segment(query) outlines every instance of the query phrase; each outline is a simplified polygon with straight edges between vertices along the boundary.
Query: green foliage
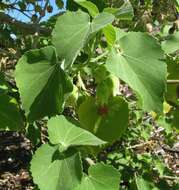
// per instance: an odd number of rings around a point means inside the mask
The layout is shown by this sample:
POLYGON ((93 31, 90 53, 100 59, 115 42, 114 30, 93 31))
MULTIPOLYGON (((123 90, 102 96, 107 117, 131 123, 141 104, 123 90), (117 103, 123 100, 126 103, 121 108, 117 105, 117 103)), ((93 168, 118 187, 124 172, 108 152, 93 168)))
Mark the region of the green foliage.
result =
POLYGON ((16 69, 15 77, 22 101, 22 105, 25 110, 27 118, 31 122, 46 116, 51 116, 62 112, 64 103, 64 95, 72 90, 72 86, 71 82, 68 77, 65 73, 61 68, 61 63, 57 59, 56 52, 54 48, 49 46, 38 50, 32 50, 24 54, 17 64, 16 69))
POLYGON ((23 127, 23 123, 16 100, 7 96, 6 94, 0 94, 0 126, 0 130, 9 130, 14 131, 19 130, 23 127))
POLYGON ((109 98, 108 104, 102 105, 98 105, 93 97, 89 97, 81 104, 79 109, 78 112, 80 122, 83 127, 88 130, 92 132, 98 137, 106 141, 112 142, 120 138, 125 131, 127 127, 128 123, 128 118, 129 114, 128 105, 126 101, 120 97, 115 97, 109 98))
POLYGON ((89 145, 94 146, 98 146, 104 144, 105 142, 99 139, 87 131, 84 130, 78 127, 71 123, 63 116, 59 116, 57 117, 51 118, 48 122, 48 129, 49 139, 52 144, 59 144, 59 148, 63 150, 65 150, 70 147, 72 146, 89 145))
POLYGON ((93 33, 98 31, 107 25, 111 23, 114 19, 115 18, 111 15, 106 13, 102 13, 95 17, 93 21, 91 23, 89 15, 81 11, 77 11, 79 12, 68 12, 59 18, 54 29, 53 34, 52 41, 57 50, 57 52, 60 57, 60 58, 65 60, 65 67, 67 67, 72 64, 75 60, 80 51, 83 47, 90 33, 93 33), (70 45, 73 44, 73 46, 70 45))
POLYGON ((165 52, 166 53, 168 54, 173 53, 178 50, 179 50, 178 43, 179 45, 179 32, 175 32, 177 33, 168 36, 166 40, 162 42, 162 47, 165 52))
MULTIPOLYGON (((34 24, 8 20, 0 24, 1 29, 0 56, 3 56, 0 75, 0 130, 19 130, 26 131, 26 135, 30 140, 36 150, 31 161, 30 169, 34 182, 40 190, 116 190, 120 189, 129 190, 150 190, 177 189, 177 179, 152 146, 154 144, 157 148, 161 146, 160 140, 172 147, 177 138, 179 118, 178 103, 179 94, 178 89, 179 69, 178 58, 178 32, 176 27, 173 34, 169 34, 172 26, 167 21, 167 16, 161 21, 155 13, 154 1, 143 1, 73 0, 67 0, 67 11, 53 16, 48 21, 42 22, 40 20, 47 14, 53 13, 54 8, 48 0, 45 5, 33 0, 17 1, 17 5, 12 5, 0 2, 0 10, 20 9, 24 15, 30 15, 29 19, 34 24), (142 30, 139 26, 141 21, 145 28, 148 23, 154 30, 148 34, 140 32, 134 32, 142 30), (13 59, 18 60, 14 72, 13 67, 8 70, 8 59, 13 59), (154 130, 162 128, 161 137, 157 142, 154 130), (165 178, 167 174, 174 181, 170 184, 165 178), (7 38, 10 43, 4 49, 4 43, 7 38), (16 47, 15 52, 11 55, 12 44, 16 47), (17 28, 21 26, 26 28, 17 32, 17 28), (41 31, 49 30, 45 34, 41 31), (167 80, 176 80, 171 83, 167 80), (29 33, 30 27, 34 29, 29 33), (44 132, 46 139, 42 138, 44 132), (33 10, 28 10, 29 6, 33 10)), ((64 7, 64 2, 60 0, 54 1, 59 9, 64 7)), ((172 6, 177 10, 176 0, 172 6)))
POLYGON ((82 177, 82 174, 81 161, 79 153, 74 150, 68 150, 68 151, 64 153, 60 153, 57 146, 51 146, 48 144, 44 144, 37 150, 31 162, 31 170, 34 182, 38 185, 40 189, 47 190, 66 189, 71 189, 75 188, 75 186, 79 185, 82 177))
POLYGON ((163 106, 163 98, 165 91, 165 85, 166 81, 167 71, 165 63, 160 60, 163 58, 163 53, 159 45, 154 39, 145 34, 139 33, 133 33, 128 34, 119 40, 119 45, 115 48, 113 50, 107 61, 106 66, 108 70, 127 83, 132 88, 136 91, 140 101, 144 110, 148 111, 152 110, 158 112, 162 112, 163 106), (142 51, 145 49, 145 52, 142 51), (136 48, 129 48, 134 47, 136 48))
POLYGON ((81 184, 74 190, 82 190, 86 189, 97 190, 118 190, 120 175, 117 170, 110 166, 102 164, 100 164, 100 163, 90 167, 88 172, 88 176, 85 175, 83 178, 81 184))
POLYGON ((136 177, 136 182, 137 190, 157 190, 159 189, 155 187, 154 184, 151 183, 140 177, 138 177, 137 179, 136 177))
POLYGON ((121 7, 119 8, 114 8, 110 7, 110 8, 108 7, 104 9, 104 12, 108 12, 113 14, 118 18, 121 20, 130 20, 132 19, 134 15, 133 8, 130 2, 131 1, 125 1, 121 7))
POLYGON ((90 19, 89 15, 81 11, 77 11, 79 12, 68 12, 62 16, 58 19, 55 27, 53 32, 53 36, 52 41, 57 50, 57 52, 61 59, 65 59, 65 65, 66 67, 72 64, 76 58, 84 44, 90 30, 90 19), (73 46, 70 44, 74 44, 73 46))
POLYGON ((76 4, 77 3, 88 10, 89 14, 93 17, 97 16, 99 13, 99 11, 95 4, 92 3, 92 2, 84 0, 75 0, 76 4))
MULTIPOLYGON (((172 102, 177 105, 178 105, 179 101, 178 103, 179 94, 178 89, 178 84, 168 84, 167 87, 167 92, 166 97, 168 101, 172 102)), ((179 80, 179 74, 178 76, 179 68, 179 63, 178 65, 177 61, 168 59, 167 61, 168 71, 168 80, 173 80, 171 79, 179 80)))

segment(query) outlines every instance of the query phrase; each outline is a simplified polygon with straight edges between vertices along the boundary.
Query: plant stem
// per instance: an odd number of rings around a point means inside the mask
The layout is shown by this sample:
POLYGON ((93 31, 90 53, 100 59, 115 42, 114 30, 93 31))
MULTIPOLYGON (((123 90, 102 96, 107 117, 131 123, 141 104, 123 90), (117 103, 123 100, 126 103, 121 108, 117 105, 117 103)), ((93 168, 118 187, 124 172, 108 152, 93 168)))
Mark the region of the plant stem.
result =
POLYGON ((128 149, 133 149, 145 146, 152 143, 154 141, 150 140, 152 141, 143 142, 139 144, 134 145, 129 147, 126 148, 128 149))
POLYGON ((96 164, 95 163, 91 158, 87 157, 85 158, 86 162, 91 166, 96 164))
POLYGON ((104 57, 110 52, 108 51, 105 52, 97 57, 95 58, 93 58, 89 61, 92 62, 96 62, 103 58, 104 57))
POLYGON ((179 181, 179 177, 175 176, 161 176, 161 178, 169 180, 175 180, 179 181))
POLYGON ((167 80, 167 84, 179 84, 179 80, 167 80))

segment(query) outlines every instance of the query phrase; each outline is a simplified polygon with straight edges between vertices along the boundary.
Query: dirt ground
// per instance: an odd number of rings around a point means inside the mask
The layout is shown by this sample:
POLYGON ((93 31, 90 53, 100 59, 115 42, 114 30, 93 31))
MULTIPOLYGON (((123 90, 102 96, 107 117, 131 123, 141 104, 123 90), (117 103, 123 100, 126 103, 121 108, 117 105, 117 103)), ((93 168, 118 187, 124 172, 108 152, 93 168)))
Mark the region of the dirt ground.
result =
POLYGON ((0 190, 29 190, 34 189, 34 186, 32 180, 28 171, 28 169, 32 154, 30 141, 21 134, 14 132, 0 132, 0 190))

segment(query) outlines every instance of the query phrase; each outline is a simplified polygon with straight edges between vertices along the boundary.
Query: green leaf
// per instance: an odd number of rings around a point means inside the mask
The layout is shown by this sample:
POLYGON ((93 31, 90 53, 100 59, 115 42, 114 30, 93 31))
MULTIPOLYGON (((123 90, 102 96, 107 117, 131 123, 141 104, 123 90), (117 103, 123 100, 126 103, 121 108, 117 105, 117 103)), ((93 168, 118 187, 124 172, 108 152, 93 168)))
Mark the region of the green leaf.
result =
POLYGON ((119 84, 120 86, 119 80, 116 76, 112 75, 109 75, 109 76, 105 78, 102 82, 97 85, 96 90, 97 101, 102 105, 104 105, 108 103, 109 97, 116 96, 118 93, 119 95, 119 84))
POLYGON ((76 126, 70 122, 63 116, 61 115, 62 116, 58 116, 51 118, 48 122, 48 131, 50 142, 53 144, 60 144, 62 149, 65 150, 69 147, 72 146, 88 145, 92 146, 96 146, 104 144, 105 142, 94 136, 94 135, 87 131, 81 128, 76 126))
POLYGON ((150 182, 141 177, 137 177, 136 180, 136 182, 137 190, 160 190, 156 187, 155 186, 152 182, 150 182))
MULTIPOLYGON (((166 95, 167 101, 177 104, 179 104, 178 98, 179 100, 178 84, 167 84, 167 91, 166 95)), ((168 69, 168 80, 179 80, 179 63, 175 62, 172 61, 172 62, 167 63, 168 69)))
POLYGON ((133 7, 132 6, 130 2, 131 1, 125 1, 123 5, 116 11, 115 16, 121 20, 132 20, 132 19, 134 15, 133 7))
POLYGON ((119 43, 120 38, 125 37, 123 36, 128 35, 126 34, 128 33, 123 31, 119 28, 114 27, 112 24, 110 24, 104 28, 103 31, 104 34, 106 38, 107 43, 112 46, 112 45, 116 45, 114 44, 119 43))
POLYGON ((99 13, 99 11, 96 5, 93 3, 89 1, 83 0, 75 0, 76 3, 88 10, 89 14, 93 17, 97 16, 99 13))
POLYGON ((72 85, 70 80, 69 80, 57 61, 55 49, 50 46, 48 47, 42 48, 38 50, 33 50, 28 52, 24 54, 18 62, 15 73, 15 77, 18 89, 19 89, 20 95, 22 101, 22 105, 27 117, 30 122, 41 118, 45 116, 51 116, 60 113, 63 109, 64 99, 64 95, 72 90, 72 85))
POLYGON ((103 106, 98 105, 93 97, 88 97, 80 106, 78 112, 79 119, 82 126, 84 128, 92 132, 98 137, 106 141, 107 141, 111 142, 120 138, 125 131, 127 127, 129 114, 128 105, 125 100, 124 100, 120 97, 114 97, 110 98, 107 105, 103 105, 103 106))
POLYGON ((38 127, 35 123, 33 124, 29 124, 26 131, 26 134, 25 134, 28 139, 30 140, 33 145, 34 146, 38 145, 41 141, 41 130, 39 126, 38 127))
POLYGON ((109 24, 113 22, 115 17, 112 15, 113 14, 102 12, 104 13, 101 13, 93 19, 92 23, 91 24, 91 32, 93 33, 98 31, 102 29, 109 24))
POLYGON ((65 60, 64 67, 68 67, 73 64, 73 63, 83 47, 87 41, 89 36, 91 35, 91 33, 97 32, 109 24, 114 20, 114 16, 108 13, 102 13, 95 17, 92 22, 90 22, 90 18, 88 14, 84 12, 80 11, 76 11, 78 12, 68 12, 61 16, 59 18, 56 23, 52 36, 52 41, 57 50, 57 52, 60 58, 65 60))
POLYGON ((0 72, 0 93, 5 93, 12 88, 10 86, 7 82, 6 83, 5 76, 3 75, 4 74, 0 72))
POLYGON ((163 57, 163 52, 159 44, 151 37, 146 34, 132 32, 127 34, 119 40, 119 47, 112 50, 111 54, 106 63, 106 66, 109 71, 110 72, 117 76, 124 81, 133 89, 137 92, 137 94, 141 101, 143 109, 146 111, 150 111, 152 110, 158 112, 162 112, 163 108, 163 97, 165 92, 165 88, 167 72, 166 66, 164 62, 160 61, 163 57))
POLYGON ((0 94, 0 130, 9 130, 14 131, 19 130, 23 127, 23 123, 21 115, 18 108, 17 104, 14 99, 13 99, 9 97, 5 94, 0 94))
POLYGON ((51 146, 48 144, 44 144, 40 148, 39 147, 35 153, 31 162, 31 170, 30 168, 33 178, 34 182, 38 185, 39 189, 46 190, 55 190, 59 189, 68 190, 74 189, 76 186, 80 184, 82 176, 82 169, 80 156, 78 152, 71 150, 62 154, 58 151, 57 146, 51 146))
POLYGON ((120 39, 128 34, 129 33, 125 32, 119 28, 115 28, 116 34, 116 43, 120 43, 119 42, 120 39))
POLYGON ((55 0, 55 2, 58 8, 60 9, 64 8, 64 1, 62 0, 55 0))
POLYGON ((168 54, 173 53, 178 50, 179 50, 179 32, 175 32, 177 33, 168 36, 166 40, 162 42, 162 48, 165 52, 166 53, 168 54))
POLYGON ((102 164, 103 163, 99 163, 90 167, 88 172, 89 174, 88 176, 84 176, 82 182, 75 190, 113 190, 117 190, 119 189, 120 175, 118 171, 111 166, 102 164))
POLYGON ((54 29, 52 35, 52 41, 57 50, 57 52, 61 59, 65 59, 65 66, 67 67, 73 63, 79 53, 81 49, 84 45, 85 41, 87 38, 90 31, 90 18, 88 14, 81 11, 77 11, 79 12, 68 12, 58 18, 54 29))
POLYGON ((115 17, 119 18, 121 20, 132 20, 132 19, 134 15, 133 7, 132 6, 130 2, 131 1, 125 1, 123 5, 119 8, 116 8, 108 7, 104 9, 104 12, 107 12, 112 14, 116 16, 115 17))
POLYGON ((105 35, 106 40, 109 45, 114 45, 116 40, 116 31, 114 27, 110 24, 106 26, 103 30, 104 35, 105 35))
POLYGON ((172 131, 174 126, 177 130, 178 132, 179 130, 179 109, 176 109, 173 114, 172 127, 170 125, 170 128, 172 131))
MULTIPOLYGON (((66 9, 72 11, 77 11, 79 7, 78 4, 76 4, 74 0, 67 0, 66 3, 66 9)), ((97 6, 100 12, 104 9, 105 4, 104 0, 90 0, 90 2, 91 2, 97 6)))

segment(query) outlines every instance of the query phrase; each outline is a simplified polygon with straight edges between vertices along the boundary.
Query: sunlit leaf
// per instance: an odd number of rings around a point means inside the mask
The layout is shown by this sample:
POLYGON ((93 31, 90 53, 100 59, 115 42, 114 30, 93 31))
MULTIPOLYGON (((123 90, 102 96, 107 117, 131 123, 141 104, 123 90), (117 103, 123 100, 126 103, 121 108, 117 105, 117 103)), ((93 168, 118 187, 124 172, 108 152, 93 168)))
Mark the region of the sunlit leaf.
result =
POLYGON ((56 53, 54 48, 49 46, 49 47, 42 48, 37 50, 32 50, 24 54, 18 62, 15 73, 15 78, 22 102, 23 109, 25 110, 27 117, 29 121, 33 121, 41 118, 45 116, 51 116, 60 113, 63 109, 64 99, 64 95, 72 90, 72 86, 71 82, 67 77, 65 73, 61 68, 59 63, 57 61, 56 53))
POLYGON ((69 190, 74 188, 81 183, 82 173, 81 160, 78 152, 76 152, 73 150, 69 150, 69 151, 62 154, 59 152, 56 146, 51 146, 48 144, 44 144, 36 151, 31 162, 31 168, 30 168, 33 178, 34 182, 37 184, 40 189, 47 190, 67 189, 69 190))
POLYGON ((51 118, 48 122, 48 131, 50 142, 53 144, 60 144, 60 145, 62 149, 66 149, 71 146, 76 146, 85 145, 96 146, 104 144, 105 142, 94 136, 94 135, 87 131, 81 128, 76 126, 70 122, 63 116, 61 115, 62 116, 58 116, 51 118))
POLYGON ((162 112, 163 108, 163 99, 165 91, 165 87, 166 81, 167 71, 165 63, 160 60, 163 58, 163 52, 159 44, 151 37, 146 34, 132 32, 119 39, 119 46, 114 49, 113 50, 106 63, 106 66, 109 71, 117 76, 128 84, 132 88, 136 91, 143 109, 147 111, 151 111, 162 112))
POLYGON ((93 17, 97 16, 99 13, 99 11, 96 5, 89 1, 85 0, 73 0, 80 5, 88 10, 89 14, 93 17))

